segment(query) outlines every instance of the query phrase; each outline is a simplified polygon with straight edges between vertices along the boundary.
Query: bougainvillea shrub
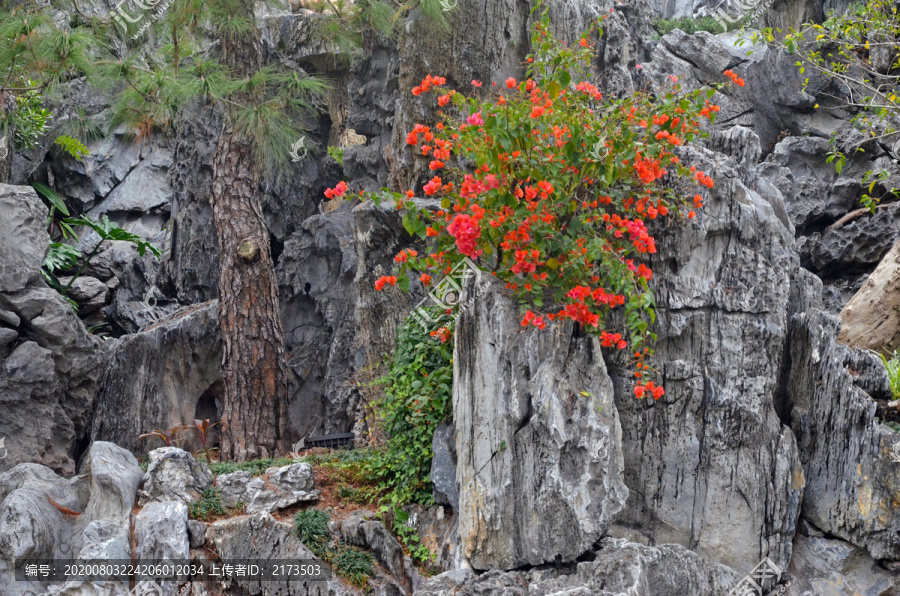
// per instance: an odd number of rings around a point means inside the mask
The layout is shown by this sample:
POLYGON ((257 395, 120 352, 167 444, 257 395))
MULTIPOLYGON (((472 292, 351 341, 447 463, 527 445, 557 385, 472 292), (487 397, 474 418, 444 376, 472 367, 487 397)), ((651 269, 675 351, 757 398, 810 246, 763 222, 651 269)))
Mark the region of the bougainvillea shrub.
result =
POLYGON ((680 162, 675 149, 701 136, 700 121, 714 119, 719 107, 709 102, 716 88, 685 92, 672 76, 662 90, 634 93, 622 98, 606 98, 590 81, 592 39, 602 35, 602 18, 572 47, 550 36, 546 9, 532 31, 533 54, 528 57, 525 80, 509 79, 487 83, 473 80, 467 90, 450 89, 443 77, 428 75, 411 92, 417 96, 432 97, 440 120, 434 124, 416 124, 405 140, 427 162, 434 175, 420 191, 441 201, 441 210, 416 209, 413 189, 403 193, 383 191, 370 196, 377 201, 392 199, 404 213, 403 222, 409 232, 430 241, 427 255, 407 249, 396 256, 397 274, 378 279, 376 289, 395 286, 406 292, 413 276, 426 286, 435 283, 466 256, 504 282, 521 305, 521 325, 543 329, 568 318, 598 336, 603 347, 625 351, 634 372, 636 397, 664 395, 652 363, 655 307, 647 258, 658 249, 647 222, 663 217, 683 222, 693 219, 713 181, 707 174, 680 162), (608 328, 611 311, 621 309, 624 328, 608 328))

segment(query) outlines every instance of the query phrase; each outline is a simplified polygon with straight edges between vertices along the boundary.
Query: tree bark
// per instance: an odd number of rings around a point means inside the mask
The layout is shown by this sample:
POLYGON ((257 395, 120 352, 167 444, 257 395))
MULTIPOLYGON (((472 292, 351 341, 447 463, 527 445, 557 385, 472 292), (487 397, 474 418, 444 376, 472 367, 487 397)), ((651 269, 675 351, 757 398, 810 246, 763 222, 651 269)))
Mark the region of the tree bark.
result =
POLYGON ((282 440, 286 415, 287 369, 278 293, 268 235, 258 194, 259 168, 255 166, 249 142, 236 137, 229 128, 220 135, 214 160, 210 201, 212 205, 220 255, 219 294, 219 314, 223 343, 223 376, 224 386, 222 443, 219 450, 222 458, 240 461, 276 456, 283 448, 282 440))

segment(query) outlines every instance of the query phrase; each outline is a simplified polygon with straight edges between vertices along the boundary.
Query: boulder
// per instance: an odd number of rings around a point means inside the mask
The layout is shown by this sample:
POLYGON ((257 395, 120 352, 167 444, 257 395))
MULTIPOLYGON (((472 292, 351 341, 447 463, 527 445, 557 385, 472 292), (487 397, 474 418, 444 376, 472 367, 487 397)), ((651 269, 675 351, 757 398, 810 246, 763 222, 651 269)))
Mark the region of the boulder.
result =
POLYGON ((341 522, 340 529, 341 539, 346 542, 373 551, 378 561, 408 593, 412 593, 413 589, 422 583, 423 579, 414 565, 409 556, 405 554, 402 545, 394 538, 381 521, 374 520, 374 513, 366 510, 359 510, 352 513, 341 522))
POLYGON ((796 538, 789 572, 792 580, 783 596, 843 596, 847 594, 866 596, 877 596, 890 593, 900 588, 900 573, 889 571, 882 567, 863 550, 843 540, 809 536, 799 533, 796 538))
POLYGON ((137 560, 160 561, 167 559, 182 562, 190 559, 188 531, 188 507, 180 501, 157 501, 146 504, 134 518, 134 534, 136 541, 135 557, 137 560))
POLYGON ((83 455, 103 349, 97 339, 90 336, 72 308, 57 292, 46 286, 39 271, 50 240, 46 231, 47 210, 32 188, 0 185, 0 295, 0 412, 0 437, 6 437, 5 447, 9 455, 0 460, 0 473, 22 462, 39 462, 67 475, 74 474, 76 461, 83 455))
MULTIPOLYGON (((78 304, 78 312, 80 316, 85 316, 93 313, 97 311, 105 305, 110 293, 110 288, 102 281, 96 278, 89 276, 81 276, 75 279, 66 295, 78 304)), ((63 287, 67 286, 71 280, 71 277, 60 277, 59 280, 63 287)))
POLYGON ((41 279, 40 270, 50 242, 44 225, 47 214, 47 209, 40 200, 33 188, 24 186, 14 186, 3 184, 0 188, 0 212, 5 215, 0 220, 0 253, 3 257, 0 267, 0 294, 22 290, 41 279))
MULTIPOLYGON (((190 423, 194 418, 218 420, 216 401, 222 396, 221 369, 221 345, 216 301, 185 307, 142 332, 106 342, 112 352, 101 377, 96 408, 103 416, 95 416, 92 431, 92 439, 113 441, 137 453, 146 453, 159 442, 156 438, 138 439, 139 435, 156 429, 165 430, 190 423)), ((201 445, 196 433, 185 432, 178 436, 188 448, 200 449, 201 445)))
MULTIPOLYGON (((222 559, 289 560, 296 565, 297 559, 309 561, 316 559, 313 553, 294 536, 290 525, 276 520, 268 514, 244 516, 219 521, 209 525, 207 531, 208 543, 222 559)), ((335 577, 326 583, 303 581, 261 581, 251 578, 235 578, 234 583, 247 593, 264 596, 348 596, 358 592, 348 588, 335 577)), ((331 570, 325 562, 319 562, 323 566, 331 570)))
MULTIPOLYGON (((73 559, 83 557, 130 559, 129 518, 143 474, 133 454, 111 443, 95 442, 86 456, 84 473, 69 479, 60 478, 48 468, 37 464, 21 464, 0 475, 0 585, 4 586, 4 596, 20 596, 34 594, 34 590, 50 587, 41 582, 18 582, 14 580, 15 562, 25 558, 52 559, 73 559)), ((62 588, 75 590, 80 582, 69 582, 62 588)))
POLYGON ((860 289, 844 307, 840 314, 841 326, 838 341, 853 347, 889 354, 900 347, 900 242, 896 242, 885 256, 860 289))
POLYGON ((455 510, 459 511, 459 493, 456 483, 456 468, 457 464, 456 443, 456 433, 453 424, 441 424, 435 430, 432 441, 432 463, 430 477, 433 487, 433 498, 436 503, 450 506, 455 510))
POLYGON ((556 332, 521 330, 518 306, 503 289, 503 284, 486 274, 472 280, 466 291, 475 293, 473 307, 463 310, 458 319, 454 345, 453 418, 456 426, 457 482, 459 489, 459 531, 465 555, 475 569, 508 569, 556 561, 573 562, 601 538, 612 520, 624 507, 628 492, 623 482, 621 430, 610 381, 596 337, 578 337, 568 325, 556 332), (547 528, 566 529, 547 533, 547 528))
POLYGON ((144 478, 144 486, 141 492, 139 501, 142 506, 151 501, 176 501, 187 503, 199 500, 204 492, 213 484, 214 478, 204 462, 197 462, 192 455, 176 447, 164 447, 150 451, 148 469, 144 478))
POLYGON ((305 463, 296 463, 286 466, 267 469, 263 476, 252 478, 248 472, 242 471, 221 475, 216 479, 216 487, 220 494, 220 500, 225 507, 234 507, 239 503, 244 503, 248 514, 267 513, 299 503, 319 500, 319 491, 314 489, 314 481, 311 464, 305 463))
POLYGON ((556 568, 543 568, 526 571, 503 572, 496 570, 474 577, 470 571, 454 570, 429 579, 415 592, 415 596, 471 596, 493 594, 509 596, 617 596, 628 594, 647 596, 721 596, 728 593, 741 579, 736 573, 724 566, 711 564, 697 554, 677 545, 662 545, 655 547, 632 543, 622 540, 606 539, 600 552, 589 561, 579 562, 573 570, 562 571, 556 568))

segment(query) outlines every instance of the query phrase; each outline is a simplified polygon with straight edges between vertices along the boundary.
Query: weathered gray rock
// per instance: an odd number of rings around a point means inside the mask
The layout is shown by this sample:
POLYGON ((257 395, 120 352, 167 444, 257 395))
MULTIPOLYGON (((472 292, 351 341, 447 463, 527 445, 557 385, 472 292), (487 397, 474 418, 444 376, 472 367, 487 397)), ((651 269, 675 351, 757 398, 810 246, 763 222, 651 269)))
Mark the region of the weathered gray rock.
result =
POLYGON ((506 572, 492 571, 476 577, 465 571, 451 571, 429 579, 415 592, 415 596, 467 596, 500 594, 507 596, 619 596, 624 594, 646 596, 724 596, 739 582, 740 576, 728 567, 710 564, 697 554, 677 545, 646 546, 625 541, 626 540, 604 540, 604 547, 593 560, 578 563, 573 572, 549 568, 520 572, 506 572))
POLYGON ((297 463, 286 466, 267 469, 263 476, 252 478, 248 472, 240 471, 219 476, 216 481, 216 487, 219 492, 222 504, 227 507, 234 507, 239 503, 244 503, 248 514, 267 513, 302 502, 314 501, 319 498, 319 491, 314 489, 314 480, 310 463, 297 463))
POLYGON ((342 540, 348 543, 365 548, 374 552, 378 561, 409 594, 422 583, 423 579, 413 564, 409 556, 405 554, 401 545, 390 533, 382 522, 373 519, 375 513, 365 510, 357 510, 342 521, 340 531, 342 540))
POLYGON ((86 445, 84 440, 99 371, 100 344, 89 335, 73 310, 58 293, 46 286, 39 271, 49 242, 45 227, 47 210, 31 188, 0 185, 0 287, 0 319, 15 330, 3 326, 0 355, 0 436, 7 437, 8 456, 0 461, 0 472, 26 461, 39 462, 65 474, 74 474, 76 460, 81 456, 86 445))
MULTIPOLYGON (((88 276, 82 276, 75 279, 66 295, 76 302, 79 308, 79 315, 84 316, 95 312, 105 305, 110 293, 109 287, 103 282, 96 278, 88 276)), ((64 287, 68 284, 71 278, 67 277, 58 278, 64 287)))
MULTIPOLYGON (((137 436, 154 429, 166 429, 191 423, 194 418, 218 420, 215 402, 222 395, 221 374, 221 342, 219 333, 216 301, 184 308, 143 332, 106 342, 112 352, 101 379, 95 408, 104 415, 94 417, 92 436, 95 440, 111 440, 138 453, 145 453, 160 443, 154 439, 139 440, 137 436)), ((184 432, 180 435, 187 448, 199 449, 201 445, 195 433, 184 432)))
POLYGON ((864 548, 876 559, 900 560, 900 545, 896 538, 900 525, 900 517, 894 504, 897 487, 900 483, 900 468, 891 458, 891 449, 897 441, 897 433, 875 421, 876 403, 856 385, 847 364, 851 358, 875 357, 838 344, 835 339, 839 326, 839 320, 814 308, 794 316, 791 324, 789 394, 792 404, 791 423, 797 438, 806 478, 807 488, 802 505, 803 517, 822 530, 864 548))
POLYGON ((193 549, 198 549, 203 547, 206 543, 206 536, 207 526, 205 523, 195 520, 188 520, 187 525, 190 548, 193 549))
POLYGON ((798 533, 795 543, 789 572, 793 580, 784 594, 788 596, 842 596, 848 594, 867 596, 877 596, 890 593, 900 587, 900 574, 886 570, 882 567, 864 551, 844 541, 819 537, 809 537, 798 533))
POLYGON ((677 543, 734 569, 751 569, 766 556, 786 569, 803 493, 804 477, 794 436, 778 417, 776 406, 788 320, 791 277, 799 271, 792 233, 767 201, 743 184, 741 174, 731 160, 701 149, 687 149, 680 159, 708 173, 715 181, 702 210, 690 224, 671 226, 657 237, 657 253, 651 260, 657 311, 655 362, 659 365, 667 394, 657 401, 636 399, 631 389, 631 371, 613 354, 609 366, 616 385, 616 405, 622 422, 625 481, 630 491, 627 510, 619 523, 640 531, 652 544, 677 543))
POLYGON ((433 487, 433 497, 436 503, 440 504, 449 505, 455 510, 459 511, 459 493, 456 483, 456 468, 457 464, 456 443, 456 433, 453 424, 441 424, 435 430, 432 442, 432 463, 430 477, 433 487))
POLYGON ((148 469, 144 478, 144 486, 141 492, 139 501, 142 506, 151 501, 178 501, 187 503, 199 500, 205 490, 213 484, 214 478, 204 462, 197 462, 192 455, 176 447, 164 447, 150 451, 148 469))
POLYGON ((502 283, 484 274, 467 288, 476 295, 472 308, 463 311, 458 320, 454 348, 453 416, 457 434, 460 534, 465 554, 475 569, 507 569, 555 561, 571 562, 587 551, 604 534, 610 521, 623 509, 628 492, 622 480, 623 470, 621 432, 611 384, 595 337, 576 338, 568 326, 559 333, 520 332, 518 306, 502 289, 502 283), (566 528, 561 532, 547 532, 545 528, 566 528))
POLYGON ((185 561, 190 557, 187 526, 188 518, 188 508, 184 503, 177 501, 156 501, 146 504, 136 516, 134 522, 134 533, 136 541, 135 557, 139 560, 161 561, 165 559, 185 561))
POLYGON ((5 589, 4 595, 13 596, 36 594, 48 588, 42 582, 20 583, 13 581, 14 561, 22 558, 73 559, 81 554, 122 559, 130 550, 122 551, 127 544, 128 519, 143 475, 134 455, 110 443, 95 442, 87 455, 84 474, 68 479, 63 479, 44 466, 33 464, 22 464, 0 475, 0 583, 5 589))
POLYGON ((838 341, 856 348, 874 350, 884 353, 890 353, 900 347, 900 241, 893 246, 859 291, 844 307, 840 314, 841 326, 838 341))
POLYGON ((49 244, 49 239, 43 225, 48 212, 32 188, 2 184, 0 188, 0 210, 4 215, 0 220, 0 253, 3 257, 0 267, 0 293, 22 290, 31 284, 40 280, 40 268, 49 244))
MULTIPOLYGON (((219 521, 209 525, 207 532, 207 540, 222 559, 243 559, 280 560, 315 559, 313 553, 304 545, 295 538, 290 525, 276 520, 267 514, 249 515, 219 521)), ((348 588, 336 577, 325 584, 305 581, 261 581, 250 578, 236 578, 234 583, 249 594, 267 596, 342 596, 356 593, 356 591, 348 588)), ((328 564, 321 562, 322 567, 328 568, 328 564)))

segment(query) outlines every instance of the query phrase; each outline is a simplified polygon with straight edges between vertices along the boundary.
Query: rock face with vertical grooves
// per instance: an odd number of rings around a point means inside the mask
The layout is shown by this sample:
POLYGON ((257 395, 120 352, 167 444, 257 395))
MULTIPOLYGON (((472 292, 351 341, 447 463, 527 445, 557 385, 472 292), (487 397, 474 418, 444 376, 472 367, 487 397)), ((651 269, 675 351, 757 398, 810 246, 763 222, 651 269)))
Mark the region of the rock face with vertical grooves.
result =
POLYGON ((472 307, 463 311, 458 322, 454 350, 453 412, 457 435, 460 535, 465 555, 476 569, 509 569, 555 561, 574 561, 602 537, 612 519, 623 509, 628 493, 622 480, 623 470, 621 431, 613 393, 596 338, 581 336, 571 324, 552 331, 520 331, 518 307, 493 277, 483 275, 468 288, 477 295, 472 307))
POLYGON ((767 556, 786 569, 804 488, 804 475, 793 434, 775 413, 784 346, 787 339, 789 292, 798 264, 791 231, 770 203, 745 186, 733 160, 705 150, 688 148, 680 158, 706 172, 716 181, 696 219, 670 225, 667 232, 658 235, 657 253, 651 261, 658 311, 656 360, 661 370, 667 394, 658 401, 634 399, 628 372, 612 353, 617 405, 623 428, 626 483, 631 492, 623 523, 639 530, 654 543, 678 543, 711 559, 745 573, 767 556))
POLYGON ((867 366, 885 375, 873 356, 839 344, 835 340, 839 327, 838 319, 814 308, 794 316, 791 328, 789 394, 793 405, 791 418, 807 477, 807 489, 803 504, 803 517, 825 532, 864 548, 876 559, 900 560, 900 517, 896 505, 897 486, 900 482, 900 465, 892 461, 892 449, 897 440, 897 432, 875 422, 876 404, 867 392, 855 383, 867 359, 873 359, 867 366))
POLYGON ((50 241, 46 231, 47 210, 32 188, 0 184, 0 413, 0 437, 5 437, 5 454, 0 449, 0 471, 8 470, 21 462, 39 462, 67 475, 74 473, 76 460, 87 446, 83 441, 96 388, 103 349, 98 340, 90 336, 70 305, 43 281, 40 270, 50 241))

